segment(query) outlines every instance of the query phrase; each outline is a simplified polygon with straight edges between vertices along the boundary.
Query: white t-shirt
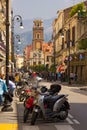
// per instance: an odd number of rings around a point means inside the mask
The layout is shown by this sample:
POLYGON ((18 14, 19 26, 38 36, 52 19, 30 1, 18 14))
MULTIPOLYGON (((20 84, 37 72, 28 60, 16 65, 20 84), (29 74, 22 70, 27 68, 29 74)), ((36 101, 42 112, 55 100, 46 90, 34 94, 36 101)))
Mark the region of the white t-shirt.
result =
POLYGON ((16 88, 16 87, 15 83, 10 80, 9 81, 9 87, 16 88))

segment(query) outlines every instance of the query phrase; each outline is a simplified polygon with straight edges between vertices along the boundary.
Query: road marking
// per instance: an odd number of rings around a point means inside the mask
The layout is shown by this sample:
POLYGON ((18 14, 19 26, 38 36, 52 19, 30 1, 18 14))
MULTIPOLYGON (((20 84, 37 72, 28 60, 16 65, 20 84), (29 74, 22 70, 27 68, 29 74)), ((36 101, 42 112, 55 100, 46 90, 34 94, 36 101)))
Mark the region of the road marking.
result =
POLYGON ((40 130, 38 126, 34 125, 35 126, 22 126, 23 130, 40 130))
POLYGON ((75 124, 68 118, 65 119, 67 120, 69 124, 75 124))
POLYGON ((59 130, 75 130, 69 125, 55 125, 56 129, 59 130))
POLYGON ((18 125, 16 124, 0 124, 0 130, 18 130, 18 125))
POLYGON ((75 119, 72 120, 77 124, 80 124, 80 122, 75 119))
POLYGON ((68 117, 72 119, 73 119, 73 116, 70 114, 68 114, 68 117))
MULTIPOLYGON (((80 124, 80 122, 78 120, 74 119, 74 117, 71 114, 68 114, 68 117, 71 118, 75 124, 80 124)), ((69 120, 68 120, 69 123, 69 120)), ((70 121, 70 122, 72 122, 70 121)), ((70 124, 71 124, 71 123, 70 124)))

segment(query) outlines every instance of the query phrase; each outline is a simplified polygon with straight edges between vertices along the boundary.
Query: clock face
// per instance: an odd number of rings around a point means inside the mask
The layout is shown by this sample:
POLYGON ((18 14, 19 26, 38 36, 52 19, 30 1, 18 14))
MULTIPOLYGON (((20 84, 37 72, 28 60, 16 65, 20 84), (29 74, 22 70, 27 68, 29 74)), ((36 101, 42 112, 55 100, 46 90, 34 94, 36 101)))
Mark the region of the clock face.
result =
POLYGON ((36 48, 39 49, 40 49, 40 42, 36 42, 36 48))

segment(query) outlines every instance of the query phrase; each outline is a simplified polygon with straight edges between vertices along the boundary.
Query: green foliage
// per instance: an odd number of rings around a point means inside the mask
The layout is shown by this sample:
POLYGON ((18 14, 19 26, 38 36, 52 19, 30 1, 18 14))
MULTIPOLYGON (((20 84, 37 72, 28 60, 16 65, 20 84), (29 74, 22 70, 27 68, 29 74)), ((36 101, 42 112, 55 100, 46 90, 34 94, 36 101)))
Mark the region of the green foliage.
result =
POLYGON ((46 70, 45 65, 34 65, 32 69, 34 70, 32 71, 40 72, 46 70))
POLYGON ((80 3, 74 6, 71 11, 70 13, 70 17, 74 16, 76 13, 80 11, 81 13, 83 11, 84 7, 84 3, 82 3, 84 2, 80 3))
POLYGON ((53 64, 50 68, 50 72, 56 72, 56 68, 53 64))
POLYGON ((83 49, 86 50, 87 48, 87 38, 85 39, 81 39, 83 40, 79 41, 78 46, 79 49, 83 49))

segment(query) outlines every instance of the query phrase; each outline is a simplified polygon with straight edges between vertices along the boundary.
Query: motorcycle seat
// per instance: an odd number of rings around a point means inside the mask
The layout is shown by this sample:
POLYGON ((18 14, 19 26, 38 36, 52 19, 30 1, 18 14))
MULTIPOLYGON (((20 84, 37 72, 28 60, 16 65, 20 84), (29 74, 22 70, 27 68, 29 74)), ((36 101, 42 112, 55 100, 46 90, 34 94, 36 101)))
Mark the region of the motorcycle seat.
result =
POLYGON ((44 98, 44 102, 54 102, 63 97, 65 95, 61 94, 59 95, 51 96, 53 95, 45 96, 44 98))

